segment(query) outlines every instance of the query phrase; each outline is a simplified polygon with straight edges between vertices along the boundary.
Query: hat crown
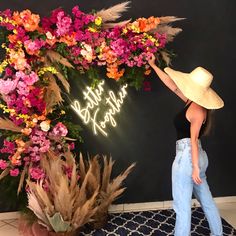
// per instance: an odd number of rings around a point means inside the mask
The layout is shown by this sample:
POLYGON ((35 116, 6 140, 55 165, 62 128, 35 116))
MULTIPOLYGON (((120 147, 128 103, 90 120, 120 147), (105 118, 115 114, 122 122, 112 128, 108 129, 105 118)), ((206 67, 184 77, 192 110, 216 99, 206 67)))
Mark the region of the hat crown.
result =
POLYGON ((208 71, 205 69, 201 67, 198 67, 194 69, 190 74, 190 78, 196 83, 206 89, 209 88, 213 79, 213 75, 208 71))

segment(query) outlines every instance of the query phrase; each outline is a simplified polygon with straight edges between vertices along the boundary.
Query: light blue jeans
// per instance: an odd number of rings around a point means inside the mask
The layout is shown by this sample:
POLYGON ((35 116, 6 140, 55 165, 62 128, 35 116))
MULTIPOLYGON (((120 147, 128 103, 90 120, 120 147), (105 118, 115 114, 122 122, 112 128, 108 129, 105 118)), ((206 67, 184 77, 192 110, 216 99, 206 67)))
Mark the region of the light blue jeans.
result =
POLYGON ((202 149, 200 140, 199 143, 199 158, 200 178, 202 179, 202 183, 199 185, 195 184, 192 179, 192 168, 191 147, 190 138, 184 138, 176 142, 176 156, 172 166, 172 185, 173 203, 173 207, 176 213, 175 232, 174 236, 189 236, 191 228, 191 208, 192 192, 200 203, 208 221, 212 236, 223 236, 222 224, 220 216, 217 208, 215 204, 208 186, 205 173, 208 165, 208 158, 206 152, 202 149))

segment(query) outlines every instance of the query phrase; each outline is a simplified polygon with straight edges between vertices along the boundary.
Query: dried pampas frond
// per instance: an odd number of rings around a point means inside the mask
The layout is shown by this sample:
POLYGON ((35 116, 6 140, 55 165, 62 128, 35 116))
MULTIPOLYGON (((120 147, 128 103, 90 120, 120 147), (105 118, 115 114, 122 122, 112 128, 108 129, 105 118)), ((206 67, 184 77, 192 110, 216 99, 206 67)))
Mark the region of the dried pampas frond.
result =
POLYGON ((120 188, 123 182, 127 177, 131 171, 132 171, 136 164, 135 163, 131 165, 130 165, 124 172, 111 181, 108 186, 107 189, 106 193, 108 197, 107 198, 104 202, 104 203, 109 205, 125 190, 125 188, 120 188))
POLYGON ((117 27, 122 27, 128 24, 129 22, 130 24, 131 19, 128 20, 115 23, 105 23, 103 24, 103 28, 106 29, 117 27))
MULTIPOLYGON (((97 209, 95 205, 99 189, 99 185, 88 197, 86 190, 91 182, 90 178, 94 178, 91 172, 92 168, 91 168, 85 173, 84 180, 79 187, 77 168, 75 161, 65 161, 59 158, 51 151, 43 155, 45 157, 41 159, 41 166, 45 171, 47 178, 46 182, 47 186, 47 190, 44 190, 42 183, 33 183, 29 180, 28 183, 30 189, 29 200, 29 207, 35 214, 38 218, 39 223, 46 226, 50 229, 56 232, 69 232, 74 231, 90 221, 92 216, 94 215, 97 209), (67 168, 68 162, 72 168, 70 177, 67 176, 65 169, 66 166, 67 168)), ((68 158, 73 158, 71 154, 68 158)))
POLYGON ((108 191, 108 187, 110 182, 111 175, 113 164, 114 166, 114 162, 111 157, 110 159, 109 157, 109 161, 106 156, 103 156, 104 168, 103 166, 102 180, 101 191, 107 192, 108 191))
POLYGON ((124 172, 115 178, 116 179, 111 180, 111 175, 114 162, 111 157, 109 159, 105 156, 100 160, 98 156, 92 157, 86 164, 81 154, 80 158, 79 171, 81 176, 89 176, 83 179, 83 183, 86 183, 87 187, 85 186, 81 186, 81 190, 83 187, 86 191, 86 193, 89 197, 97 188, 99 188, 99 192, 96 198, 96 203, 97 209, 93 217, 92 216, 93 221, 91 223, 94 228, 101 228, 105 224, 108 213, 108 209, 112 202, 119 196, 124 192, 125 188, 122 188, 121 186, 123 182, 127 177, 129 173, 133 170, 135 164, 133 164, 124 172))
POLYGON ((7 130, 9 130, 15 132, 21 133, 22 128, 14 124, 15 123, 10 120, 6 118, 0 118, 0 129, 7 130))
POLYGON ((52 50, 48 50, 46 53, 46 54, 50 60, 52 62, 56 62, 61 64, 65 66, 70 68, 74 68, 72 64, 65 58, 63 57, 58 53, 52 50))
POLYGON ((180 18, 173 16, 166 16, 164 17, 159 17, 160 20, 160 24, 168 24, 173 22, 183 20, 187 18, 180 18))
POLYGON ((170 56, 167 52, 163 51, 160 51, 160 53, 167 66, 169 66, 171 61, 170 56))
POLYGON ((161 34, 166 34, 167 38, 167 42, 171 42, 177 34, 181 32, 183 30, 180 28, 173 27, 169 24, 176 21, 184 20, 186 18, 180 18, 173 16, 166 16, 164 17, 160 17, 160 24, 158 24, 156 28, 151 30, 150 32, 153 33, 157 32, 161 34))
POLYGON ((23 186, 25 178, 25 176, 28 171, 28 167, 26 166, 25 166, 21 174, 19 183, 17 191, 17 194, 18 196, 23 186))
POLYGON ((47 75, 49 79, 49 84, 46 88, 46 92, 45 93, 44 98, 46 105, 46 110, 49 111, 56 105, 58 104, 60 105, 64 101, 61 95, 61 90, 57 83, 56 83, 55 79, 52 74, 48 73, 47 74, 47 75))
POLYGON ((57 72, 56 76, 61 82, 67 93, 71 92, 70 91, 70 84, 69 83, 61 72, 60 72, 58 67, 56 65, 57 72))
POLYGON ((82 154, 80 152, 79 167, 79 172, 81 181, 83 182, 86 174, 86 165, 83 158, 82 154))
POLYGON ((6 168, 5 171, 4 169, 0 175, 0 180, 7 176, 9 174, 10 170, 10 168, 6 168))
POLYGON ((121 17, 121 14, 126 11, 129 7, 130 1, 126 1, 126 2, 121 3, 113 6, 107 9, 103 9, 97 12, 96 15, 101 17, 103 21, 103 23, 109 22, 113 22, 121 17))
POLYGON ((166 34, 167 38, 167 40, 168 42, 173 41, 174 37, 179 33, 183 31, 182 30, 181 28, 175 28, 168 25, 160 25, 153 31, 156 32, 157 32, 161 34, 166 34))
POLYGON ((27 194, 28 198, 28 208, 33 211, 33 213, 37 216, 38 220, 40 223, 41 224, 49 229, 50 229, 49 227, 50 225, 48 220, 43 210, 40 205, 36 196, 34 192, 30 192, 27 194))

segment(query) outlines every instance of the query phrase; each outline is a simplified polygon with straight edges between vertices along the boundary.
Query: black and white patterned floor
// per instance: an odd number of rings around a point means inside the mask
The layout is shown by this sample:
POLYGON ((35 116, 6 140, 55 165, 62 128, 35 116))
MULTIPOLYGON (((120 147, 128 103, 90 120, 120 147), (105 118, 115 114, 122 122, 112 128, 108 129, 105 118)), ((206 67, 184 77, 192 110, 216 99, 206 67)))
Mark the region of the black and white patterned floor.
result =
MULTIPOLYGON (((168 236, 172 236, 174 231, 175 215, 174 211, 170 209, 170 210, 145 211, 141 212, 118 213, 114 214, 110 214, 108 223, 105 228, 98 230, 93 230, 86 228, 78 235, 83 236, 168 236)), ((192 208, 192 215, 191 236, 209 236, 210 233, 207 221, 201 208, 192 208)), ((222 218, 223 226, 224 236, 236 236, 236 230, 224 220, 222 218)))

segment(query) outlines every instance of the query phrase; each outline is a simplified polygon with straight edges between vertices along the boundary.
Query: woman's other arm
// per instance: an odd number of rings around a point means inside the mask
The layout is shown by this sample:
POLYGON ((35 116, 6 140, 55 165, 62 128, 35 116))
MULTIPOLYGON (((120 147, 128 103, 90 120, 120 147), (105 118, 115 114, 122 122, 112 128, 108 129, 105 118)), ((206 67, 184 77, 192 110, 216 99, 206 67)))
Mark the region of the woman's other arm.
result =
POLYGON ((158 67, 156 66, 155 61, 155 56, 154 56, 148 61, 149 63, 149 64, 154 70, 162 82, 172 91, 178 96, 185 102, 187 102, 187 99, 183 94, 178 88, 177 86, 171 78, 163 71, 158 67))

